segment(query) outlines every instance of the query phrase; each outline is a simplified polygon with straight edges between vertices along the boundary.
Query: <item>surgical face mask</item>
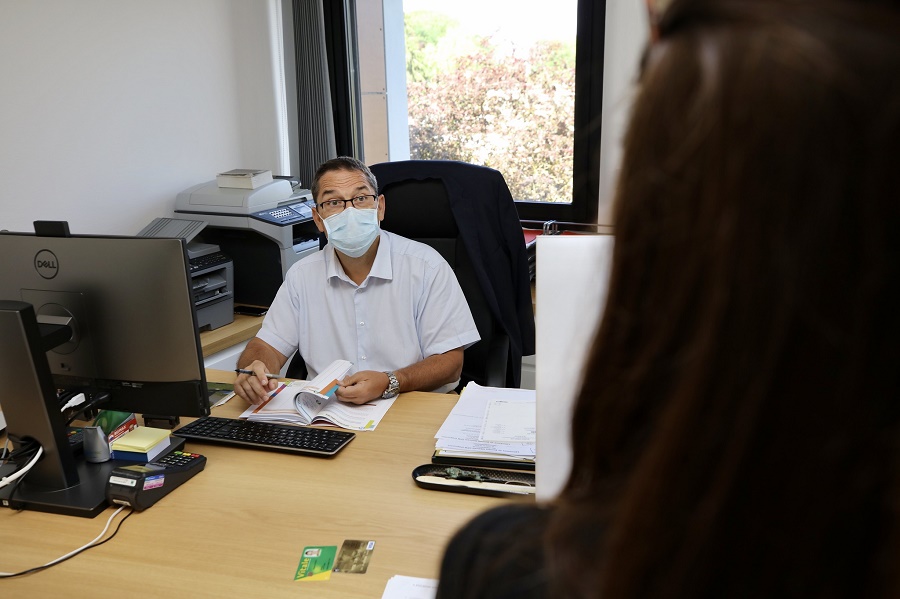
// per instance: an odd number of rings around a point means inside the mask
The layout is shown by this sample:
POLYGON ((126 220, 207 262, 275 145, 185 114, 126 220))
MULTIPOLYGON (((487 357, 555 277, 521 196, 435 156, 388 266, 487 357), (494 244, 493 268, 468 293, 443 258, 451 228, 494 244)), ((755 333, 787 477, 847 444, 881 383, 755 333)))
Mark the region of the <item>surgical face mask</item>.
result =
POLYGON ((379 234, 379 225, 377 211, 377 207, 373 209, 360 209, 349 207, 341 212, 323 219, 327 234, 328 240, 337 250, 350 257, 356 258, 362 256, 371 246, 379 234))

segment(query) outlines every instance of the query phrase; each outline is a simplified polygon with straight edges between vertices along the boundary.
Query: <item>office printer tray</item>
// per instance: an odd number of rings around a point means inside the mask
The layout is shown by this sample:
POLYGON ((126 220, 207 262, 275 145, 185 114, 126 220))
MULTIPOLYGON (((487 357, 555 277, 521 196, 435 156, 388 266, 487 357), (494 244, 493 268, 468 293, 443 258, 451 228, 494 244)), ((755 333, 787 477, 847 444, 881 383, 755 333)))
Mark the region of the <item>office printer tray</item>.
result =
POLYGON ((427 464, 416 467, 412 472, 412 477, 416 485, 422 488, 434 490, 501 497, 529 495, 521 491, 528 489, 532 490, 531 496, 534 496, 533 491, 535 484, 535 476, 534 472, 528 472, 483 468, 459 464, 455 466, 451 464, 427 464), (418 476, 433 476, 445 473, 447 469, 453 467, 470 472, 474 471, 489 479, 497 479, 510 482, 509 491, 503 491, 492 488, 479 489, 479 488, 457 486, 449 484, 434 482, 427 482, 418 480, 418 476))

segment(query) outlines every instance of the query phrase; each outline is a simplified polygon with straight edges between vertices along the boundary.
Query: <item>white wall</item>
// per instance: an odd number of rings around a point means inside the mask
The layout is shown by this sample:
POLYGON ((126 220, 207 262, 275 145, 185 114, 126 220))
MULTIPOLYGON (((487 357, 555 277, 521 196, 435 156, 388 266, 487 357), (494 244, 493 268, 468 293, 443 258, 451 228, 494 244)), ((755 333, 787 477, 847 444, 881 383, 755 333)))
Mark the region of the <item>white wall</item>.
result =
POLYGON ((31 231, 33 220, 68 220, 73 233, 135 233, 155 217, 170 215, 177 192, 231 168, 251 166, 279 170, 280 156, 277 142, 268 31, 269 2, 246 3, 239 0, 156 0, 149 2, 110 0, 0 0, 0 133, 0 163, 5 181, 0 187, 0 229, 31 231))
POLYGON ((626 129, 641 53, 648 37, 648 25, 645 3, 640 0, 607 0, 607 9, 605 34, 603 83, 604 87, 602 107, 601 154, 599 173, 600 180, 598 222, 602 224, 611 224, 612 203, 622 155, 622 142, 626 129))

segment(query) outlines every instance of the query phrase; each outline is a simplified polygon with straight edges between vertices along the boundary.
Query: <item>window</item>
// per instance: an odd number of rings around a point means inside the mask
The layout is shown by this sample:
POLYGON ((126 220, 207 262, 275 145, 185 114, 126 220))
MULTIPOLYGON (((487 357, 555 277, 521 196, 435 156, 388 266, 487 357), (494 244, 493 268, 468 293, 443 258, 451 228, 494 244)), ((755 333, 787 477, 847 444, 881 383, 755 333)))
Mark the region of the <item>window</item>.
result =
POLYGON ((557 0, 553 10, 538 16, 536 0, 458 1, 451 3, 440 0, 404 0, 410 157, 414 159, 450 159, 490 166, 502 172, 513 194, 518 199, 547 202, 570 202, 572 197, 574 124, 576 0, 557 0), (478 19, 470 18, 477 11, 478 19))
POLYGON ((589 61, 592 40, 590 24, 599 8, 580 0, 557 0, 550 5, 544 0, 403 0, 404 12, 410 158, 417 159, 453 159, 489 166, 503 172, 524 219, 590 221, 596 219, 599 155, 591 149, 599 147, 599 126, 595 135, 585 135, 600 114, 590 111, 591 80, 602 81, 602 51, 599 62, 589 61), (577 77, 577 65, 584 71, 596 70, 592 77, 577 77))
MULTIPOLYGON (((358 92, 331 89, 335 123, 362 121, 364 159, 368 163, 409 158, 462 160, 495 168, 503 173, 516 199, 522 220, 596 223, 598 208, 604 35, 606 3, 602 0, 440 0, 325 0, 325 5, 343 6, 345 16, 355 23, 360 51, 353 47, 343 64, 329 52, 329 78, 361 82, 358 92)), ((326 32, 341 29, 325 11, 326 32)))

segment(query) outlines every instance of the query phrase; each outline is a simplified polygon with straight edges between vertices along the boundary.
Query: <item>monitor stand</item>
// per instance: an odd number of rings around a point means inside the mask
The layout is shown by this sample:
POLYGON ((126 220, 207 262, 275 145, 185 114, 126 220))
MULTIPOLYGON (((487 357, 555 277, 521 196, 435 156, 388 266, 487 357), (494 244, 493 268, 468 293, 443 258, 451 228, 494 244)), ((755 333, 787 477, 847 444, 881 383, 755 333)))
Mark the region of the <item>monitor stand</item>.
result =
MULTIPOLYGON (((75 456, 68 439, 65 420, 61 412, 46 352, 72 336, 69 326, 40 327, 33 306, 21 301, 0 299, 0 382, 4 389, 4 415, 7 420, 7 435, 17 445, 36 441, 43 450, 41 457, 21 479, 0 488, 0 506, 93 518, 107 507, 106 489, 110 473, 114 468, 127 462, 88 463, 82 455, 75 456)), ((183 447, 183 439, 175 438, 164 454, 183 447)))
MULTIPOLYGON (((50 513, 91 518, 95 517, 108 507, 106 492, 109 476, 114 468, 136 463, 132 461, 112 460, 100 463, 89 463, 82 455, 75 458, 79 483, 63 489, 53 489, 28 483, 27 473, 17 488, 13 492, 14 483, 0 489, 0 505, 18 510, 24 509, 50 513)), ((184 445, 184 438, 172 437, 168 448, 159 457, 181 449, 184 445)), ((2 471, 2 475, 7 476, 12 472, 2 471)))
POLYGON ((0 489, 0 504, 18 510, 23 509, 83 517, 94 517, 107 507, 106 494, 106 487, 110 472, 116 467, 126 463, 112 460, 102 463, 88 463, 81 457, 76 459, 76 466, 79 479, 79 483, 65 489, 52 489, 28 483, 27 474, 17 487, 14 483, 0 489))

